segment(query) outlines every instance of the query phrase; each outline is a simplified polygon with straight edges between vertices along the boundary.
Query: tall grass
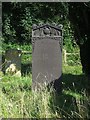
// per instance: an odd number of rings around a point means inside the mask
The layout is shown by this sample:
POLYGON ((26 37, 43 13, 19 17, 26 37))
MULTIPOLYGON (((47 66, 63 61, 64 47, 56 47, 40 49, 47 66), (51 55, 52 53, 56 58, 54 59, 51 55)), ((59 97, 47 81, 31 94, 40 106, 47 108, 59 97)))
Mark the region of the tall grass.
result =
POLYGON ((63 68, 64 76, 63 74, 62 87, 63 88, 62 93, 56 93, 56 92, 51 86, 51 89, 49 91, 46 86, 42 87, 38 90, 32 91, 31 88, 32 79, 31 75, 22 76, 21 78, 9 76, 3 76, 2 80, 0 82, 0 117, 3 118, 70 118, 85 119, 90 117, 89 113, 90 113, 89 109, 90 105, 90 98, 88 95, 87 97, 86 91, 85 84, 87 84, 85 80, 86 78, 82 75, 81 74, 81 67, 77 66, 74 67, 66 66, 63 68))
MULTIPOLYGON (((36 91, 31 91, 33 92, 30 91, 26 92, 26 90, 23 90, 23 92, 19 90, 16 90, 18 91, 12 94, 15 94, 11 97, 8 97, 8 95, 5 95, 2 91, 1 89, 0 92, 0 104, 1 108, 0 112, 0 116, 6 118, 10 117, 11 118, 24 118, 22 117, 27 118, 49 118, 56 117, 56 116, 52 111, 52 107, 50 107, 51 102, 54 103, 52 102, 53 98, 52 100, 50 93, 52 93, 46 89, 43 89, 43 92, 42 90, 36 91)), ((53 104, 51 105, 53 106, 53 104)))

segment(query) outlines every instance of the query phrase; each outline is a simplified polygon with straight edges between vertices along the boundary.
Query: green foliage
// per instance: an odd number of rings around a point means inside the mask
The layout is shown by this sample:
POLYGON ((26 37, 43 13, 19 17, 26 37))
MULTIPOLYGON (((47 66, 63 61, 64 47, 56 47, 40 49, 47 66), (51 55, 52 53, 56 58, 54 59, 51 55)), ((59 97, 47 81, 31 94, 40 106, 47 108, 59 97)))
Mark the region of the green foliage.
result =
POLYGON ((22 63, 32 63, 32 54, 22 54, 22 63))
POLYGON ((81 64, 80 61, 80 55, 76 53, 76 54, 71 53, 71 55, 68 55, 67 58, 67 64, 71 66, 76 65, 80 65, 81 64))
MULTIPOLYGON (((51 24, 54 23, 59 24, 57 25, 62 24, 63 26, 63 42, 64 48, 68 51, 66 52, 71 52, 75 51, 76 44, 75 44, 73 36, 73 32, 70 27, 70 23, 67 17, 69 12, 68 3, 34 3, 35 4, 29 3, 18 3, 12 2, 14 3, 3 3, 3 12, 2 16, 3 20, 3 33, 4 43, 2 44, 9 43, 9 45, 8 46, 11 47, 10 44, 11 44, 13 43, 12 48, 16 45, 13 45, 18 43, 21 44, 27 44, 31 43, 31 39, 32 25, 34 24, 43 23, 47 23, 47 22, 51 24), (5 9, 6 6, 10 7, 8 9, 10 10, 5 9)), ((4 44, 3 47, 5 46, 4 44)))
POLYGON ((9 41, 13 43, 15 42, 16 36, 16 32, 14 28, 12 26, 10 22, 10 16, 6 15, 5 14, 5 18, 6 18, 3 24, 4 24, 3 29, 4 33, 3 31, 4 40, 6 40, 6 43, 9 41))
POLYGON ((65 47, 69 47, 66 49, 71 49, 68 51, 72 51, 73 47, 72 49, 71 43, 72 45, 73 43, 74 37, 78 39, 77 43, 79 44, 81 40, 81 42, 88 40, 88 26, 90 25, 86 25, 89 23, 88 19, 89 7, 88 7, 90 3, 86 4, 87 3, 75 3, 77 4, 71 3, 66 3, 62 2, 58 3, 32 3, 24 2, 26 3, 20 2, 13 2, 5 3, 5 1, 2 5, 3 7, 2 12, 3 10, 2 16, 3 20, 3 34, 4 42, 8 43, 9 42, 15 43, 19 42, 20 44, 25 43, 29 43, 31 42, 31 38, 32 24, 44 23, 49 22, 50 24, 54 22, 54 23, 59 24, 63 24, 64 28, 63 26, 64 33, 63 35, 65 47), (71 26, 73 26, 72 29, 71 31, 71 26), (79 19, 82 18, 83 16, 83 19, 79 19), (73 29, 74 31, 74 32, 72 31, 73 29), (74 35, 74 36, 73 38, 73 33, 74 35), (69 24, 72 23, 71 25, 69 24), (83 8, 83 12, 82 10, 83 8))
POLYGON ((15 43, 21 43, 19 44, 26 43, 30 43, 31 41, 31 36, 32 26, 33 24, 44 23, 49 22, 50 24, 52 23, 61 24, 65 25, 66 21, 66 19, 68 12, 68 4, 66 3, 35 3, 26 3, 28 2, 22 3, 22 2, 20 3, 10 2, 8 3, 3 3, 2 5, 3 7, 2 12, 3 10, 2 16, 3 20, 3 34, 4 42, 6 43, 10 42, 15 43), (6 7, 7 5, 7 9, 6 7))
POLYGON ((2 77, 2 84, 0 84, 0 88, 2 89, 3 93, 8 94, 6 95, 10 94, 9 97, 13 97, 16 92, 18 91, 22 91, 27 90, 25 91, 31 90, 31 84, 32 82, 31 75, 25 76, 26 77, 23 76, 22 78, 13 76, 8 76, 10 75, 2 77))
POLYGON ((18 49, 24 51, 28 51, 32 52, 32 45, 30 44, 22 44, 24 45, 13 43, 15 44, 9 43, 10 44, 3 43, 2 46, 2 50, 5 51, 8 49, 18 49))

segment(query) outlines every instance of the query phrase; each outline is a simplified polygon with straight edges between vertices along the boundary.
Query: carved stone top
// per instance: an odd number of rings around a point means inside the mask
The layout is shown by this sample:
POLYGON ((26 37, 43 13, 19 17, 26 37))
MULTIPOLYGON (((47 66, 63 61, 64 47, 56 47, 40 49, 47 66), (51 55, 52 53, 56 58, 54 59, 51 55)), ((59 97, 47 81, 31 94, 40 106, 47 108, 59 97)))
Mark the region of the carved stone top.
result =
POLYGON ((62 25, 57 25, 59 26, 55 25, 48 25, 50 24, 38 25, 38 27, 35 23, 33 26, 32 35, 32 37, 40 37, 53 36, 62 36, 62 25))

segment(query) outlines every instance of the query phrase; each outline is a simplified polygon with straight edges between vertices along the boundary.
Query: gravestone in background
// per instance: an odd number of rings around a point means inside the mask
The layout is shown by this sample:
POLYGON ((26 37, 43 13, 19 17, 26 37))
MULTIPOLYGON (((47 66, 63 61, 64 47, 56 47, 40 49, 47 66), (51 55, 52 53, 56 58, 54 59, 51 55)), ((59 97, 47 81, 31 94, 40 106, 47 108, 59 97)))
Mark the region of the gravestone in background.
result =
POLYGON ((32 44, 33 48, 32 59, 32 85, 33 89, 38 88, 42 86, 44 85, 42 84, 53 84, 55 88, 56 89, 60 89, 60 81, 62 73, 62 28, 61 24, 60 26, 51 25, 47 24, 43 24, 45 25, 41 25, 37 26, 38 25, 33 25, 32 36, 32 44))
POLYGON ((0 81, 2 77, 3 76, 2 67, 2 53, 0 53, 0 81))
POLYGON ((10 49, 6 51, 5 56, 5 73, 8 74, 17 76, 21 76, 21 51, 16 49, 10 49))
POLYGON ((2 69, 2 53, 0 53, 0 72, 2 69))

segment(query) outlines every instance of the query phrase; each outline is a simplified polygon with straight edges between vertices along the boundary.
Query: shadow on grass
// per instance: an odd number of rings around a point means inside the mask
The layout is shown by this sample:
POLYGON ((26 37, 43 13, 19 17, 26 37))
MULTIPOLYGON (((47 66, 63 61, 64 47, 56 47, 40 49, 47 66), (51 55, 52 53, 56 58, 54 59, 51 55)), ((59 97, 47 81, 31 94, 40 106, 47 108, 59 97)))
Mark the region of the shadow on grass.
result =
POLYGON ((26 75, 27 73, 27 75, 31 73, 32 73, 32 63, 22 63, 21 66, 21 71, 22 75, 26 75))
MULTIPOLYGON (((62 86, 61 86, 63 90, 63 91, 58 94, 59 93, 55 93, 53 97, 54 106, 56 107, 57 111, 57 113, 60 112, 62 116, 69 117, 69 118, 73 118, 80 117, 79 115, 80 113, 77 101, 80 102, 80 101, 84 101, 84 99, 83 99, 85 95, 84 90, 86 90, 86 92, 89 92, 87 88, 88 88, 88 82, 86 76, 82 75, 77 75, 67 74, 63 74, 62 77, 62 86)), ((88 109, 87 107, 89 114, 88 112, 88 116, 86 113, 86 116, 84 117, 86 117, 90 116, 90 110, 89 112, 90 106, 88 106, 88 109)), ((84 105, 83 107, 85 107, 84 105)))
POLYGON ((71 90, 79 92, 83 89, 87 89, 88 85, 89 84, 87 79, 85 75, 81 74, 83 75, 77 75, 67 74, 63 74, 62 79, 63 88, 66 89, 71 89, 71 90))

